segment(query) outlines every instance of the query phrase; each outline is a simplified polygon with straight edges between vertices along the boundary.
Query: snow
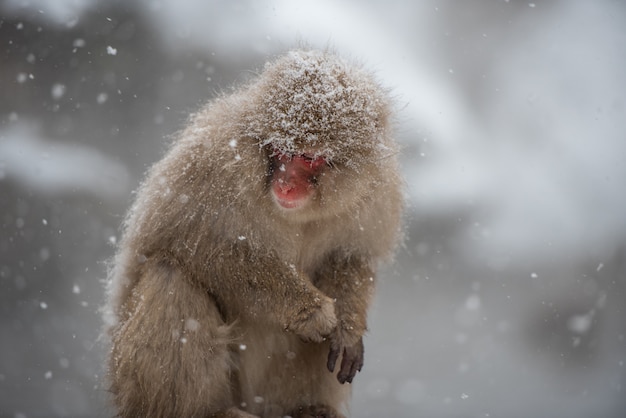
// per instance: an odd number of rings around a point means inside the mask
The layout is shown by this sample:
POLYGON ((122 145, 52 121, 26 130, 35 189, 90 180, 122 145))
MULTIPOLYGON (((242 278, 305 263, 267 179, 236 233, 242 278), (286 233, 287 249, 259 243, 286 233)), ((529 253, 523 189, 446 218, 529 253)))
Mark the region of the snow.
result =
POLYGON ((475 294, 472 294, 466 299, 465 304, 465 308, 468 310, 473 311, 478 310, 481 306, 481 301, 479 296, 475 294))
POLYGON ((76 38, 73 42, 73 47, 76 48, 82 48, 86 46, 86 42, 84 39, 80 38, 76 38))
POLYGON ((26 82, 29 77, 28 74, 21 72, 19 73, 18 73, 16 78, 17 82, 21 84, 26 82))
POLYGON ((584 334, 588 332, 591 328, 593 319, 595 313, 593 310, 585 314, 573 316, 569 318, 568 323, 568 328, 572 331, 578 334, 584 334))
POLYGON ((104 92, 102 92, 98 94, 96 98, 96 102, 99 104, 105 104, 108 99, 108 94, 104 92))
POLYGON ((106 198, 116 197, 127 193, 129 189, 129 173, 125 167, 96 149, 81 145, 52 141, 40 136, 39 132, 24 123, 15 125, 8 129, 0 130, 0 161, 4 180, 16 181, 28 188, 46 194, 55 194, 74 193, 78 190, 106 198))
MULTIPOLYGON (((10 39, 1 54, 3 85, 9 87, 0 121, 0 293, 2 300, 0 370, 0 416, 107 416, 101 366, 104 350, 93 342, 98 338, 104 262, 117 242, 117 230, 140 177, 192 110, 215 92, 249 80, 268 58, 297 44, 331 49, 350 61, 362 62, 391 93, 409 201, 406 238, 394 265, 382 271, 366 339, 366 366, 354 381, 353 417, 541 416, 622 418, 624 407, 626 297, 623 290, 626 225, 626 151, 624 6, 618 2, 567 1, 552 4, 519 2, 379 2, 335 1, 199 2, 190 0, 151 2, 137 6, 145 21, 107 9, 92 0, 8 0, 0 5, 3 18, 21 38, 10 39), (127 20, 136 26, 136 39, 122 40, 117 29, 127 20), (93 22, 104 22, 110 32, 102 39, 89 33, 93 22), (49 38, 54 54, 38 48, 34 36, 49 38), (132 49, 134 41, 148 37, 151 48, 132 49), (55 68, 55 53, 64 50, 69 55, 55 68), (20 50, 9 63, 4 56, 18 44, 20 50), (117 137, 97 134, 116 131, 117 137)), ((202 322, 189 318, 181 325, 189 332, 202 329, 202 322)), ((292 110, 284 118, 286 130, 298 104, 295 96, 292 110)), ((237 138, 229 143, 237 160, 237 138)), ((194 197, 179 195, 181 203, 194 197)))
POLYGON ((52 87, 51 92, 52 98, 55 100, 60 100, 65 94, 66 90, 66 86, 60 83, 55 83, 52 87))
POLYGON ((199 330, 200 328, 200 323, 197 319, 189 318, 185 320, 185 330, 195 332, 199 330))
POLYGON ((332 160, 334 155, 345 155, 342 149, 353 150, 357 147, 369 147, 376 152, 384 152, 385 148, 379 146, 385 135, 378 120, 386 117, 387 109, 384 96, 371 76, 359 69, 355 69, 339 57, 316 50, 299 50, 290 52, 277 60, 266 65, 264 79, 251 88, 252 99, 260 101, 257 106, 264 112, 249 118, 246 122, 247 134, 261 139, 261 145, 271 145, 283 153, 294 152, 296 141, 312 151, 332 160), (361 138, 372 138, 367 143, 361 138))
MULTIPOLYGON (((409 156, 404 163, 411 205, 418 212, 432 214, 472 209, 489 212, 489 236, 478 240, 467 234, 463 245, 486 256, 504 248, 536 258, 551 253, 545 249, 549 244, 565 255, 576 250, 582 236, 597 255, 607 251, 626 230, 626 220, 621 216, 626 206, 624 195, 616 192, 626 174, 626 167, 620 159, 626 150, 619 132, 624 130, 624 118, 618 116, 624 88, 621 83, 625 60, 619 52, 624 36, 615 34, 615 22, 604 23, 610 14, 620 15, 619 6, 600 7, 581 1, 554 8, 527 7, 524 13, 513 5, 485 7, 484 24, 473 27, 469 19, 468 39, 460 40, 437 26, 447 7, 433 14, 430 2, 385 8, 361 7, 353 2, 309 1, 270 1, 266 9, 259 5, 237 15, 234 9, 222 10, 224 19, 206 26, 195 2, 164 3, 156 17, 156 27, 186 27, 185 43, 212 50, 222 59, 237 60, 243 48, 262 53, 275 45, 291 44, 295 38, 321 48, 327 47, 367 63, 393 90, 400 108, 400 138, 410 147, 423 148, 422 138, 430 138, 424 162, 416 164, 409 156), (462 48, 463 58, 474 51, 481 59, 467 60, 475 65, 464 70, 461 65, 434 67, 431 62, 457 59, 446 55, 445 41, 462 48), (479 71, 481 76, 475 87, 475 97, 462 96, 454 86, 479 71), (513 13, 500 20, 494 17, 511 9, 525 16, 518 26, 508 22, 513 13), (228 41, 206 46, 207 40, 217 36, 228 41), (508 31, 520 31, 525 23, 523 36, 507 38, 508 31), (590 202, 602 202, 603 216, 596 217, 596 206, 590 202), (228 18, 235 14, 241 23, 234 29, 228 18), (483 53, 497 47, 497 57, 483 53), (571 178, 577 187, 562 187, 571 178), (252 45, 245 43, 251 38, 262 40, 252 45), (450 80, 449 68, 454 70, 454 81, 450 80), (581 63, 581 51, 589 56, 581 63), (472 102, 476 97, 482 101, 477 105, 472 102)), ((167 31, 159 31, 167 42, 177 42, 167 31)), ((206 14, 218 13, 213 4, 204 7, 206 14)))

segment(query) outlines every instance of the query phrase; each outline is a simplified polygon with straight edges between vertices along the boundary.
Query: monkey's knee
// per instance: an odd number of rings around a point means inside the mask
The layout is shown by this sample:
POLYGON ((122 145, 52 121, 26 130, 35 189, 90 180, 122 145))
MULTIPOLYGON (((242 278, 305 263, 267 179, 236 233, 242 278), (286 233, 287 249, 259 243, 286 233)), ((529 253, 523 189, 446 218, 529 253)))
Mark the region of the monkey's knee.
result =
MULTIPOLYGON (((233 404, 233 395, 231 391, 231 355, 226 345, 219 343, 198 344, 193 342, 193 338, 183 333, 180 337, 172 337, 172 344, 156 344, 152 346, 123 341, 115 351, 110 373, 112 382, 111 389, 121 416, 143 416, 158 417, 177 416, 181 417, 206 416, 229 407, 233 404)), ((228 417, 248 416, 229 413, 221 416, 228 417)))
MULTIPOLYGON (((229 407, 233 404, 233 395, 231 391, 231 354, 226 345, 220 342, 204 343, 193 342, 194 338, 182 332, 180 337, 172 335, 170 344, 140 344, 122 340, 120 348, 116 348, 111 369, 112 391, 121 416, 143 416, 158 417, 177 416, 181 417, 206 416, 229 407)), ((225 417, 247 417, 242 414, 230 413, 216 416, 225 417)))
POLYGON ((135 293, 138 299, 128 304, 135 308, 113 334, 113 348, 110 358, 111 389, 121 416, 181 417, 208 416, 219 411, 225 411, 233 405, 232 385, 231 328, 224 324, 215 305, 208 296, 179 279, 178 271, 166 269, 153 269, 150 276, 138 284, 135 293))

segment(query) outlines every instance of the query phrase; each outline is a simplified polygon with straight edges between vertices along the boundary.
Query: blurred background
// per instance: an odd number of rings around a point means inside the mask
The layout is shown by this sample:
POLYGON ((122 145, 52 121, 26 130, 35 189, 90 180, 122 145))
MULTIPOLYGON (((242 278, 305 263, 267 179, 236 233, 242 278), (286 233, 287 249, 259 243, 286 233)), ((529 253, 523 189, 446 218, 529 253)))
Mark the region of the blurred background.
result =
POLYGON ((0 0, 0 417, 112 416, 102 378, 106 348, 99 339, 106 261, 113 253, 123 216, 146 169, 160 157, 189 114, 212 97, 254 77, 268 59, 298 45, 329 47, 373 70, 382 83, 391 89, 397 108, 397 134, 407 189, 406 238, 394 261, 381 271, 378 294, 371 315, 364 370, 355 380, 352 412, 354 417, 517 417, 618 418, 626 416, 626 4, 622 1, 519 1, 515 0, 343 1, 39 0, 0 0))

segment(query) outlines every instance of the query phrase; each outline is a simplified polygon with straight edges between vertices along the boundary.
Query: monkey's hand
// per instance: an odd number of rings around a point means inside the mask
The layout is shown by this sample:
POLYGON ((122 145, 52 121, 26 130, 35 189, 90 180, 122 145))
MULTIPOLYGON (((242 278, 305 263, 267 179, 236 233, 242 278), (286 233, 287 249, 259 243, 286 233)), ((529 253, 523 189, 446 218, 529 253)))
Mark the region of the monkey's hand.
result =
POLYGON ((360 372, 364 363, 364 347, 362 337, 358 337, 355 342, 350 342, 350 340, 354 341, 354 337, 350 338, 346 338, 343 333, 341 327, 338 327, 334 334, 330 338, 331 343, 327 363, 327 367, 330 372, 334 372, 338 358, 342 353, 342 358, 339 370, 337 374, 337 380, 343 384, 347 382, 351 384, 358 370, 360 372))
POLYGON ((336 328, 337 322, 333 300, 323 295, 315 299, 315 305, 305 307, 298 313, 293 321, 287 325, 286 329, 293 332, 306 341, 317 342, 321 342, 327 337, 331 335, 336 328))

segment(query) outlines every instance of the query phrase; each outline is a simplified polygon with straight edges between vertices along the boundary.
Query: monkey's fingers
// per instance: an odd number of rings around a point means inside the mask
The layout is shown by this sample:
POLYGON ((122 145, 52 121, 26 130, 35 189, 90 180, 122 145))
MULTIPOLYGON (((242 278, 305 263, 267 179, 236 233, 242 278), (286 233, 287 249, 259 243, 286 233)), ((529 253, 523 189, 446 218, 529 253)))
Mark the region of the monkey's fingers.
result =
POLYGON ((333 341, 331 345, 327 361, 327 367, 330 372, 334 372, 336 363, 338 359, 341 352, 341 346, 333 341))
POLYGON ((343 384, 347 382, 351 384, 357 372, 361 370, 364 363, 364 350, 362 340, 361 338, 358 343, 353 346, 344 348, 341 366, 337 376, 338 381, 343 384))

